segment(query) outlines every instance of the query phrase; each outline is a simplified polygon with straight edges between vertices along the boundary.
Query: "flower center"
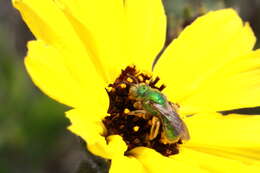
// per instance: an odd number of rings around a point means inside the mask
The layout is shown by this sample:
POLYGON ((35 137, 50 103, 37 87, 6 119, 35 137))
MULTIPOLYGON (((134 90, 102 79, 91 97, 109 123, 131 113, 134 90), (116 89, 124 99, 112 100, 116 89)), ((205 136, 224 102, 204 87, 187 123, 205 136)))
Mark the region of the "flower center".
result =
MULTIPOLYGON (((167 100, 165 96, 161 92, 165 87, 166 85, 156 86, 159 80, 159 76, 154 79, 154 81, 150 75, 137 71, 135 67, 129 66, 124 70, 123 69, 120 75, 113 84, 109 84, 107 91, 110 99, 110 105, 108 110, 109 116, 106 116, 103 122, 108 131, 107 136, 117 134, 121 136, 128 146, 128 151, 136 147, 141 146, 152 148, 166 156, 167 156, 179 153, 178 145, 182 143, 180 135, 169 120, 167 118, 167 112, 179 120, 180 119, 175 111, 177 106, 167 100)), ((181 127, 182 123, 177 125, 181 127)))

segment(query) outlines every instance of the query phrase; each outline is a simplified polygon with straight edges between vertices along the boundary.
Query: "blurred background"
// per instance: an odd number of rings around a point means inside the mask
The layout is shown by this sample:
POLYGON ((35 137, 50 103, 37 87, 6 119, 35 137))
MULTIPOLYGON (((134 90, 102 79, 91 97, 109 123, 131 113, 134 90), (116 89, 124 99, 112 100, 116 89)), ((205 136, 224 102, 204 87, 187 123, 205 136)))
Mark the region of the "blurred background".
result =
MULTIPOLYGON (((70 123, 64 116, 64 111, 68 110, 68 108, 50 99, 39 91, 32 83, 25 70, 23 63, 23 59, 26 54, 26 41, 34 39, 31 33, 21 19, 18 12, 11 7, 11 0, 0 0, 0 173, 73 173, 78 171, 82 161, 86 164, 82 165, 88 168, 89 172, 106 172, 106 167, 104 161, 83 151, 78 138, 65 129, 70 123)), ((249 21, 257 37, 260 38, 260 0, 163 0, 168 18, 167 43, 179 34, 181 30, 198 16, 208 11, 228 7, 235 8, 240 14, 245 21, 249 21)), ((259 47, 259 41, 256 46, 259 47)))

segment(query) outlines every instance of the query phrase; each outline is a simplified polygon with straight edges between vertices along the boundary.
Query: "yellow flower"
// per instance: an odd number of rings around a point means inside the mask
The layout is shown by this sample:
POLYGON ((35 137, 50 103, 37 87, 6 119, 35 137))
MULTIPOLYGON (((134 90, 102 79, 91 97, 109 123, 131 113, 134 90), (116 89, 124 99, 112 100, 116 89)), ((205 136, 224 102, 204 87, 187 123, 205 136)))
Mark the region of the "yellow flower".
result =
POLYGON ((112 160, 110 172, 147 172, 151 173, 168 172, 260 172, 260 146, 260 116, 253 116, 233 115, 223 116, 215 112, 232 109, 259 106, 260 100, 260 78, 260 50, 252 50, 255 43, 255 37, 249 25, 243 23, 235 11, 231 9, 226 9, 208 13, 198 19, 184 30, 167 48, 156 65, 153 75, 158 75, 167 86, 164 92, 170 100, 180 105, 180 112, 182 116, 193 114, 193 116, 184 119, 190 133, 191 139, 179 147, 179 153, 168 157, 164 156, 152 149, 144 147, 137 147, 125 154, 128 147, 119 135, 113 135, 106 138, 102 135, 107 133, 102 121, 107 114, 109 102, 105 87, 116 79, 122 69, 129 65, 134 64, 139 69, 147 73, 151 73, 151 66, 154 59, 163 47, 165 39, 166 21, 163 7, 160 0, 115 0, 111 1, 101 0, 13 0, 14 6, 20 11, 23 18, 37 39, 28 43, 28 54, 25 60, 26 67, 35 84, 50 97, 74 108, 66 113, 72 124, 69 129, 87 141, 89 150, 96 155, 112 160))

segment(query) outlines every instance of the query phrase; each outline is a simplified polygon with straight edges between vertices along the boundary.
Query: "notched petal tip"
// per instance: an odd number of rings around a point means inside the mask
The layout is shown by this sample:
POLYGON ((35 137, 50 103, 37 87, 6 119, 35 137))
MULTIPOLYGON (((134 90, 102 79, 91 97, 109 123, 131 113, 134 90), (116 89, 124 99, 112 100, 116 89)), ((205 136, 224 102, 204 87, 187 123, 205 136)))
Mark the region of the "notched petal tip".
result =
POLYGON ((245 32, 249 33, 248 34, 248 37, 252 39, 253 41, 254 39, 254 44, 255 44, 257 39, 255 34, 249 22, 246 21, 244 24, 244 28, 245 32))
POLYGON ((252 30, 248 23, 244 24, 242 20, 234 9, 221 9, 223 10, 212 11, 204 15, 197 18, 191 25, 184 29, 180 36, 171 43, 162 55, 155 68, 156 72, 161 78, 163 80, 167 81, 167 87, 165 91, 170 98, 172 100, 179 103, 185 114, 188 114, 200 112, 211 112, 237 108, 235 105, 240 106, 238 102, 243 102, 236 98, 236 101, 232 100, 234 98, 233 93, 238 90, 241 85, 234 80, 232 81, 234 86, 237 90, 232 90, 232 84, 224 86, 228 80, 223 78, 222 69, 232 69, 233 65, 229 62, 234 62, 238 60, 243 56, 251 52, 254 46, 256 39, 252 30), (172 74, 176 74, 173 80, 171 73, 172 74))

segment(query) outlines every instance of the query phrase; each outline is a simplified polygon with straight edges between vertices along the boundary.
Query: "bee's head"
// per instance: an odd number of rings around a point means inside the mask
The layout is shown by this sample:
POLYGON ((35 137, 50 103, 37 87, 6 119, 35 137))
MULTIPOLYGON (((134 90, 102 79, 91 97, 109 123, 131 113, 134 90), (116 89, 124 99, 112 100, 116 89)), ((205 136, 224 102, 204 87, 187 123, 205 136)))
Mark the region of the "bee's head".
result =
POLYGON ((149 89, 150 87, 145 84, 134 84, 136 85, 132 85, 129 90, 129 98, 132 99, 144 98, 146 94, 146 93, 149 89))

